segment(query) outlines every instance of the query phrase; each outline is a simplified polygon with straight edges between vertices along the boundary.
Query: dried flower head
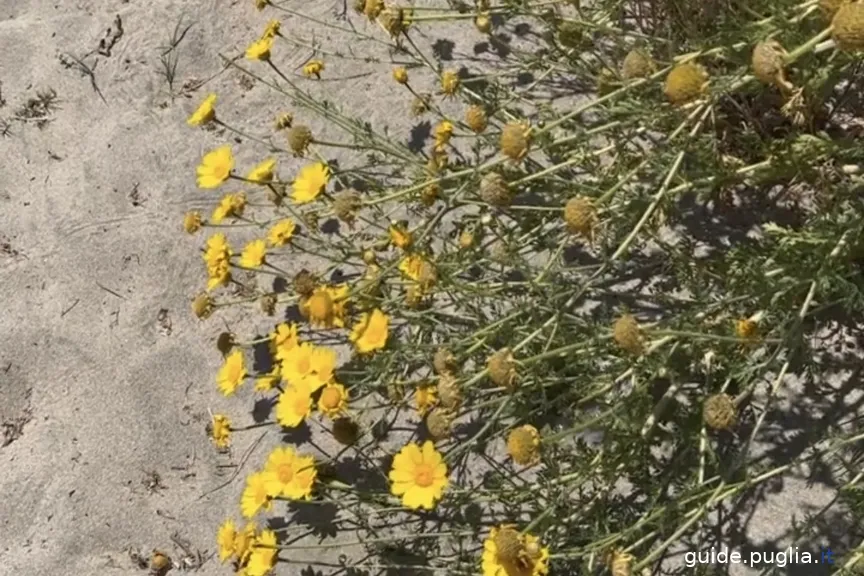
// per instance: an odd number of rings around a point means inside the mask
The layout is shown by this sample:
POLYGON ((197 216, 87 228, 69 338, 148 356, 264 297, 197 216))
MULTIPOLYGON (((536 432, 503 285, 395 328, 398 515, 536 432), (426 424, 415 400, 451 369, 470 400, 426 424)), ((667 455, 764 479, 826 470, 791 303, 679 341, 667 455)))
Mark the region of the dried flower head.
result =
POLYGON ((496 172, 489 172, 483 176, 480 183, 479 190, 479 196, 485 202, 496 207, 506 207, 510 205, 512 201, 512 195, 507 182, 502 175, 496 172))
POLYGON ((420 200, 423 205, 430 208, 440 197, 441 189, 437 183, 431 183, 424 187, 420 195, 420 200))
POLYGON ((440 374, 437 385, 438 396, 441 406, 449 410, 454 411, 460 407, 464 399, 460 385, 455 375, 449 372, 440 374))
POLYGON ((641 50, 634 49, 627 53, 622 63, 621 76, 626 80, 648 77, 656 71, 656 65, 652 58, 641 50))
POLYGON ((500 141, 500 148, 502 153, 514 162, 519 162, 525 158, 529 151, 530 147, 529 126, 524 122, 510 122, 504 126, 501 132, 500 141))
POLYGON ((717 430, 729 430, 735 425, 737 418, 737 411, 733 398, 726 394, 716 394, 708 398, 705 402, 703 408, 703 419, 706 425, 711 428, 717 430))
POLYGON ((202 217, 199 211, 191 211, 184 214, 183 227, 188 234, 193 234, 201 228, 202 222, 202 217))
POLYGON ((625 552, 620 549, 615 549, 607 556, 607 565, 612 576, 632 576, 632 567, 635 560, 634 556, 625 552))
POLYGON ((436 350, 433 359, 433 367, 436 373, 440 375, 447 373, 455 373, 458 368, 455 357, 450 350, 445 347, 441 347, 436 350))
POLYGON ((575 196, 566 203, 563 214, 565 222, 569 231, 574 234, 578 234, 590 238, 597 220, 596 209, 593 202, 590 198, 582 196, 575 196))
POLYGON ((334 213, 339 220, 347 224, 351 225, 355 222, 357 214, 362 206, 360 197, 356 190, 350 188, 343 191, 335 197, 333 207, 334 213))
POLYGON ((313 77, 320 79, 320 74, 325 68, 324 62, 318 59, 313 59, 308 62, 303 66, 302 71, 303 75, 309 78, 313 77))
POLYGON ((841 5, 832 19, 832 36, 838 48, 845 51, 860 51, 864 50, 864 3, 859 1, 852 3, 852 2, 841 5))
POLYGON ((293 114, 286 112, 278 115, 275 122, 275 127, 277 130, 281 130, 292 127, 293 122, 293 114))
POLYGON ((559 23, 558 28, 558 38, 560 43, 567 48, 580 48, 583 44, 585 40, 585 34, 582 27, 579 23, 572 21, 564 20, 559 23))
POLYGON ((270 316, 274 316, 276 307, 278 300, 275 294, 265 294, 259 298, 259 305, 261 310, 265 315, 270 316))
POLYGON ((436 441, 444 440, 450 436, 452 431, 453 415, 445 409, 436 406, 426 417, 426 426, 431 437, 436 441))
POLYGON ((313 141, 311 129, 304 125, 298 125, 290 128, 287 134, 287 140, 290 148, 296 157, 303 156, 306 152, 309 146, 313 141))
POLYGON ((497 351, 487 359, 487 366, 489 373, 490 380, 498 386, 502 386, 511 391, 515 389, 517 381, 517 374, 515 360, 514 356, 510 348, 505 347, 497 351))
POLYGON ((533 426, 525 424, 510 431, 507 440, 507 451, 515 463, 524 466, 529 466, 537 463, 540 459, 540 435, 537 429, 533 426))
POLYGON ((488 123, 487 115, 483 107, 478 105, 471 105, 466 111, 465 118, 465 122, 472 131, 479 134, 486 130, 488 123))
POLYGON ((441 85, 442 93, 448 96, 454 96, 459 87, 460 83, 460 79, 456 71, 449 70, 442 72, 441 81, 441 85))
POLYGON ((407 71, 404 67, 400 66, 394 68, 392 72, 393 79, 398 83, 404 85, 408 83, 409 79, 407 71))
POLYGON ((314 274, 304 269, 296 274, 293 280, 293 286, 296 293, 302 297, 308 297, 312 295, 317 285, 317 279, 314 274))
POLYGON ((474 19, 474 24, 476 29, 480 32, 484 34, 488 34, 492 29, 492 21, 488 14, 489 13, 482 13, 477 15, 474 19))
POLYGON ((509 565, 518 566, 524 551, 523 539, 520 533, 512 526, 506 525, 499 528, 493 538, 497 553, 497 561, 503 565, 509 565))
POLYGON ((686 63, 675 66, 667 75, 664 92, 668 100, 675 105, 683 105, 704 95, 707 89, 709 78, 707 71, 700 65, 693 63, 686 63))
POLYGON ((774 39, 757 43, 752 53, 751 64, 754 76, 761 82, 765 84, 773 84, 782 90, 789 92, 794 91, 794 86, 785 78, 785 59, 787 53, 780 43, 774 39))
POLYGON ((406 14, 404 9, 400 7, 384 9, 379 17, 379 21, 384 28, 390 35, 394 39, 399 37, 407 28, 411 20, 406 20, 406 14))
POLYGON ((384 4, 383 0, 365 0, 363 11, 364 13, 370 21, 374 21, 380 15, 384 8, 384 4))
POLYGON ((464 249, 468 249, 474 246, 476 238, 475 239, 475 234, 472 229, 466 228, 460 234, 458 239, 460 248, 464 249))
POLYGON ((418 117, 424 114, 430 110, 431 95, 426 94, 421 94, 416 96, 412 102, 411 108, 411 112, 414 117, 418 117))
POLYGON ((213 303, 209 296, 205 291, 195 296, 192 302, 192 309, 197 318, 202 319, 208 318, 212 313, 213 307, 213 303))
POLYGON ((644 350, 644 347, 641 330, 634 316, 629 314, 625 314, 616 321, 613 327, 613 337, 615 341, 622 350, 634 355, 641 355, 644 350))
POLYGON ((757 322, 749 318, 740 319, 735 322, 735 333, 738 338, 746 340, 754 340, 758 335, 758 326, 757 322))

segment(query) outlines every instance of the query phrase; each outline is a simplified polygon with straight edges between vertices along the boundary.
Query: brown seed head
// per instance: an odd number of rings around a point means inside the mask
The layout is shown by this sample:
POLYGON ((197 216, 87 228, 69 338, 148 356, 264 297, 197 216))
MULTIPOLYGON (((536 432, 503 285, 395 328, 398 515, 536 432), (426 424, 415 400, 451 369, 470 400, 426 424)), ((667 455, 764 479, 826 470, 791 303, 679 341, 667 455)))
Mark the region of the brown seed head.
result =
POLYGON ((779 79, 784 79, 784 58, 786 54, 785 50, 776 39, 756 43, 751 58, 751 65, 754 76, 761 82, 765 84, 778 84, 779 79))
POLYGON ((641 330, 635 318, 629 314, 625 314, 616 321, 613 327, 613 338, 620 348, 629 353, 635 355, 641 355, 644 349, 642 338, 641 330))
POLYGON ((500 207, 506 207, 510 205, 512 201, 512 196, 506 180, 498 172, 489 172, 483 176, 479 188, 479 196, 485 202, 493 206, 500 207))
POLYGON ((653 60, 650 56, 639 50, 631 50, 625 57, 622 63, 621 76, 626 80, 648 77, 656 71, 656 66, 653 60))
POLYGON ((440 373, 437 386, 439 401, 444 408, 453 411, 458 410, 464 400, 461 388, 455 375, 449 372, 440 373))
POLYGON ((293 280, 293 286, 296 293, 300 296, 305 298, 312 295, 317 285, 317 279, 314 274, 304 269, 296 274, 293 280))
POLYGON ((839 7, 832 20, 832 36, 837 46, 841 50, 855 52, 864 50, 864 2, 859 1, 852 3, 845 3, 839 7))
POLYGON ((505 566, 510 566, 519 567, 524 550, 524 544, 523 539, 519 532, 512 526, 502 526, 497 532, 493 539, 497 552, 497 559, 499 563, 505 566))
POLYGON ((259 305, 261 310, 265 315, 270 316, 274 315, 276 306, 278 301, 276 295, 272 294, 267 294, 262 296, 259 300, 259 305))
POLYGON ((607 564, 610 570, 611 576, 632 576, 632 568, 635 558, 631 555, 618 548, 610 553, 607 559, 607 564))
POLYGON ((515 390, 517 382, 517 374, 514 356, 511 350, 505 347, 499 350, 490 356, 487 361, 487 366, 489 373, 490 380, 496 385, 505 387, 510 391, 515 390))
POLYGON ((528 425, 523 425, 510 431, 507 441, 507 450, 513 461, 520 465, 527 466, 535 464, 540 461, 540 436, 538 431, 534 426, 528 425))
POLYGON ((364 4, 363 12, 367 17, 371 21, 373 21, 380 15, 384 8, 384 4, 383 0, 366 0, 364 4))
POLYGON ((399 37, 406 29, 405 13, 404 9, 400 7, 394 8, 386 8, 380 15, 379 20, 383 26, 394 39, 399 37))
POLYGON ((737 410, 733 399, 728 394, 716 394, 707 399, 703 407, 703 418, 706 425, 711 428, 717 430, 729 430, 735 425, 737 418, 737 410))
POLYGON ((412 102, 411 108, 411 112, 414 117, 418 117, 428 112, 430 108, 431 96, 428 94, 421 94, 416 96, 412 102))
POLYGON ((502 130, 500 138, 500 148, 503 154, 515 162, 519 162, 525 158, 530 148, 529 128, 525 122, 509 122, 502 130))
POLYGON ((455 373, 458 369, 455 357, 450 350, 445 347, 441 347, 437 349, 433 358, 433 367, 436 373, 440 375, 447 373, 455 373))
POLYGON ((568 229, 571 233, 581 235, 589 238, 596 223, 596 211, 593 202, 590 198, 581 196, 576 196, 568 200, 564 208, 564 219, 568 229))
POLYGON ((433 262, 424 259, 420 266, 418 282, 423 291, 427 291, 436 284, 438 279, 437 270, 433 262))
POLYGON ((191 211, 184 214, 183 226, 185 231, 189 234, 193 234, 198 231, 201 227, 202 223, 202 217, 199 211, 191 211))
POLYGON ((295 156, 303 156, 306 152, 313 139, 311 129, 304 125, 297 125, 290 128, 287 133, 287 140, 290 147, 295 156))
POLYGON ((702 66, 694 63, 686 63, 675 66, 667 75, 664 92, 670 102, 675 105, 683 105, 704 95, 709 79, 707 72, 702 66))
POLYGON ((471 105, 466 111, 465 118, 465 122, 471 130, 478 134, 484 132, 488 125, 488 121, 486 113, 483 107, 478 105, 471 105))
POLYGON ((341 192, 335 197, 333 207, 334 213, 339 220, 347 224, 351 225, 355 222, 357 214, 361 207, 361 202, 360 197, 356 190, 350 188, 341 192))
POLYGON ((756 322, 748 318, 749 319, 740 319, 735 322, 735 333, 738 338, 750 340, 755 338, 758 334, 758 326, 756 322))
POLYGON ((440 196, 440 186, 436 183, 431 183, 423 188, 420 197, 422 204, 427 207, 431 207, 440 196))
POLYGON ((451 435, 452 429, 453 417, 451 413, 445 409, 435 407, 428 415, 426 419, 426 425, 430 435, 436 442, 447 438, 451 435))
POLYGON ((197 318, 204 319, 208 318, 211 314, 213 309, 213 303, 209 296, 206 292, 201 292, 192 300, 192 309, 197 318))
POLYGON ((229 332, 221 332, 218 336, 216 340, 216 348, 223 356, 227 356, 233 349, 235 345, 235 339, 234 335, 229 332))

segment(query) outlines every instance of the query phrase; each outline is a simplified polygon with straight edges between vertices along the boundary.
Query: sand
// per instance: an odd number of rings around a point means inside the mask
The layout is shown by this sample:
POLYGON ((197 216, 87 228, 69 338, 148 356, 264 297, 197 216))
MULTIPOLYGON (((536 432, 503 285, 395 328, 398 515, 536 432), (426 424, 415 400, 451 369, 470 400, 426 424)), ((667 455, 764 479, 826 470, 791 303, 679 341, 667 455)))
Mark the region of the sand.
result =
MULTIPOLYGON (((180 223, 186 209, 210 207, 217 195, 195 189, 194 168, 203 152, 225 141, 228 136, 188 128, 184 118, 209 91, 218 91, 221 111, 263 129, 281 109, 266 87, 244 85, 236 72, 221 72, 218 52, 234 53, 260 32, 269 15, 256 12, 251 1, 203 0, 79 0, 73 1, 0 0, 0 74, 4 138, 0 136, 0 292, 4 300, 0 329, 0 574, 99 575, 146 573, 135 566, 134 555, 164 549, 179 563, 202 561, 197 574, 228 574, 213 557, 215 529, 224 518, 236 514, 242 476, 218 492, 206 494, 226 481, 257 433, 240 436, 231 455, 219 455, 204 432, 209 411, 227 411, 243 423, 250 423, 251 399, 226 401, 217 394, 213 377, 221 359, 213 343, 233 317, 200 322, 190 313, 189 300, 205 282, 196 239, 183 234, 180 223), (177 50, 175 92, 216 75, 206 86, 172 97, 160 64, 160 55, 179 22, 191 24, 177 50), (94 69, 92 78, 74 58, 94 69)), ((391 90, 378 78, 349 79, 320 88, 333 100, 351 103, 371 121, 392 118, 391 90)), ((767 510, 762 527, 785 526, 806 488, 795 488, 767 510)), ((245 144, 238 162, 252 162, 263 150, 245 144)), ((283 30, 308 32, 308 23, 286 18, 283 30)), ((471 52, 471 39, 454 37, 456 48, 471 52)), ((324 17, 334 8, 326 4, 314 8, 324 17)), ((347 77, 352 65, 346 64, 333 75, 347 77)), ((280 573, 299 573, 299 567, 280 567, 280 573)), ((297 10, 308 3, 291 2, 297 10)))

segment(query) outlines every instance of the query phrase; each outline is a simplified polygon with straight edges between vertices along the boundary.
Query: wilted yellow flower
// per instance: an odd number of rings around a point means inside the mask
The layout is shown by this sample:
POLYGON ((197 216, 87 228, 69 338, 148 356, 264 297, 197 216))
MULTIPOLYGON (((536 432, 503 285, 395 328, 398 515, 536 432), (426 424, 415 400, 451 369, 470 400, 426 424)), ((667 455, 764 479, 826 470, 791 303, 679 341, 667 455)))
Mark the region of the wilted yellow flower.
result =
POLYGON ((273 36, 265 36, 254 42, 247 48, 245 55, 247 59, 265 61, 270 59, 273 40, 273 36))
POLYGON ((266 576, 270 574, 275 564, 278 551, 276 533, 271 530, 263 530, 259 536, 255 538, 251 552, 248 561, 243 569, 244 576, 266 576))
POLYGON ((316 59, 308 61, 303 67, 302 70, 303 75, 307 77, 311 77, 313 76, 320 79, 320 73, 325 69, 325 65, 323 61, 316 59))
POLYGON ((441 499, 448 484, 446 463, 431 441, 426 441, 421 448, 417 443, 409 443, 394 457, 393 464, 389 477, 392 483, 391 492, 396 496, 401 496, 403 506, 414 510, 422 508, 429 510, 433 509, 437 501, 441 499))
POLYGON ((490 379, 495 384, 506 388, 511 391, 515 389, 518 376, 514 357, 510 348, 505 347, 497 351, 488 358, 487 365, 490 379))
POLYGON ((226 397, 234 394, 247 375, 244 358, 242 350, 236 350, 229 355, 225 359, 222 366, 217 373, 217 383, 220 390, 226 397))
POLYGON ((268 5, 270 4, 270 0, 254 0, 255 5, 257 10, 261 11, 262 10, 268 5))
POLYGON ((272 158, 263 161, 257 165, 250 171, 246 177, 247 180, 261 184, 267 183, 273 180, 276 160, 272 158))
POLYGON ((215 109, 215 105, 217 98, 217 94, 209 94, 199 106, 187 119, 187 124, 191 126, 201 126, 211 122, 216 118, 215 109))
POLYGON ((404 250, 410 247, 413 242, 413 238, 411 232, 409 231, 404 223, 394 223, 389 226, 388 231, 391 242, 397 247, 404 250))
POLYGON ((283 112, 276 117, 275 126, 276 130, 280 130, 291 127, 293 123, 293 115, 287 112, 283 112))
POLYGON ((460 79, 456 71, 448 70, 442 73, 441 80, 441 85, 442 91, 445 95, 454 96, 459 87, 460 83, 460 79))
POLYGON ((536 464, 540 459, 540 436, 538 431, 534 426, 528 425, 523 425, 510 431, 507 441, 507 449, 508 453, 517 464, 526 466, 536 464))
POLYGON ((438 400, 435 385, 424 385, 418 386, 415 391, 415 404, 417 413, 422 417, 426 414, 436 405, 438 400))
POLYGON ((277 247, 287 244, 292 238, 296 229, 295 223, 289 219, 284 219, 273 225, 269 230, 267 236, 268 241, 272 246, 277 247))
POLYGON ((213 224, 221 224, 226 217, 241 217, 244 211, 246 204, 246 195, 242 192, 234 194, 226 194, 214 210, 211 216, 211 220, 213 224))
POLYGON ((200 319, 207 319, 212 313, 213 307, 213 303, 208 294, 206 293, 200 293, 193 299, 192 304, 193 313, 200 319))
POLYGON ((271 19, 268 23, 262 36, 264 38, 272 38, 276 36, 280 35, 281 23, 278 19, 271 19))
POLYGON ((775 85, 782 90, 791 93, 795 87, 785 78, 785 58, 788 54, 779 42, 774 39, 758 43, 754 48, 751 60, 751 66, 754 76, 762 83, 775 85))
POLYGON ((502 525, 491 529, 490 534, 484 542, 481 564, 483 576, 545 576, 548 572, 549 549, 542 546, 538 538, 530 534, 520 534, 513 526, 502 525))
POLYGON ((435 147, 438 151, 444 149, 449 142, 453 134, 454 128, 453 124, 447 120, 442 120, 436 127, 434 131, 435 147))
POLYGON ((737 337, 741 339, 750 340, 755 339, 758 334, 758 324, 753 320, 748 318, 746 319, 741 319, 736 321, 735 326, 735 332, 737 337))
POLYGON ((380 15, 384 8, 384 4, 383 0, 365 0, 364 4, 363 11, 370 21, 374 20, 380 15))
POLYGON ((194 234, 196 232, 201 228, 202 222, 202 218, 200 212, 196 211, 191 211, 184 214, 183 226, 185 231, 190 234, 194 234))
POLYGON ((394 68, 392 74, 394 80, 398 83, 403 85, 408 83, 409 79, 407 71, 404 67, 400 66, 394 68))
POLYGON ((227 448, 230 444, 231 424, 230 420, 227 416, 220 414, 214 414, 212 420, 210 427, 210 436, 216 446, 222 449, 227 448))
POLYGON ((296 203, 301 204, 313 201, 317 198, 329 182, 330 174, 329 170, 325 164, 318 162, 304 167, 303 167, 297 177, 294 181, 292 198, 296 203))
POLYGON ((518 162, 524 159, 530 149, 529 126, 524 122, 510 122, 504 126, 501 133, 500 140, 500 148, 503 154, 513 161, 518 162))
POLYGON ((196 170, 197 178, 197 183, 200 188, 207 189, 217 188, 229 178, 234 166, 234 160, 232 151, 230 146, 226 145, 216 149, 206 154, 202 159, 196 170))
POLYGON ((256 269, 264 264, 266 253, 266 244, 264 240, 258 239, 247 244, 241 254, 240 261, 240 265, 245 268, 256 269))
POLYGON ((374 309, 371 313, 364 313, 359 320, 354 326, 349 337, 354 344, 358 352, 362 354, 370 353, 383 348, 387 344, 389 325, 389 318, 385 313, 378 309, 374 309))

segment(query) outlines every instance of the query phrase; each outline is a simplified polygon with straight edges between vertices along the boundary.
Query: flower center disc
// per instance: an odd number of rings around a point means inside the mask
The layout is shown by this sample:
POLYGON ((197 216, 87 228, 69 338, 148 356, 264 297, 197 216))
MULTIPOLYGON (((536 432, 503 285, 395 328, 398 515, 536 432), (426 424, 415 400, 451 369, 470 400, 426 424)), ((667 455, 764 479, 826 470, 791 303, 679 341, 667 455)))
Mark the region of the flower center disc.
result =
POLYGON ((281 483, 286 484, 290 483, 292 481, 294 474, 292 468, 289 464, 281 464, 278 468, 277 474, 279 479, 281 483))
POLYGON ((419 486, 425 488, 431 486, 434 479, 433 468, 427 464, 420 464, 415 469, 415 483, 419 486))

